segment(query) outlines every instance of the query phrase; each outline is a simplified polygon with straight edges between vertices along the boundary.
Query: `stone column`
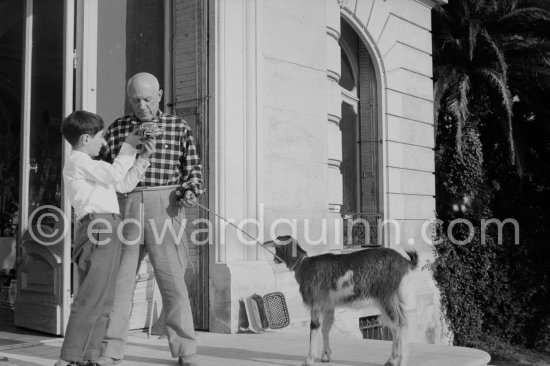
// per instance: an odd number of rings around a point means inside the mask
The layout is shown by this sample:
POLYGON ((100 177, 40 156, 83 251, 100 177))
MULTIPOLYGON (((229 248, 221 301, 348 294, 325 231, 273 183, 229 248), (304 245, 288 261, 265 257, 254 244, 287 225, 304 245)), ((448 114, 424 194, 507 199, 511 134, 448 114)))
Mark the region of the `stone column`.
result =
MULTIPOLYGON (((260 207, 262 191, 263 141, 262 64, 260 23, 258 19, 262 10, 261 3, 256 0, 214 0, 214 30, 211 30, 214 51, 213 70, 214 85, 210 88, 214 95, 212 154, 212 171, 211 182, 214 189, 211 200, 211 206, 213 210, 261 241, 261 237, 257 236, 259 227, 254 223, 263 219, 260 207)), ((238 327, 239 299, 255 292, 265 294, 275 287, 271 267, 258 260, 269 257, 248 237, 233 226, 215 217, 211 217, 213 224, 213 254, 210 259, 210 330, 220 332, 236 332, 238 327), (245 239, 251 245, 244 245, 245 239)))

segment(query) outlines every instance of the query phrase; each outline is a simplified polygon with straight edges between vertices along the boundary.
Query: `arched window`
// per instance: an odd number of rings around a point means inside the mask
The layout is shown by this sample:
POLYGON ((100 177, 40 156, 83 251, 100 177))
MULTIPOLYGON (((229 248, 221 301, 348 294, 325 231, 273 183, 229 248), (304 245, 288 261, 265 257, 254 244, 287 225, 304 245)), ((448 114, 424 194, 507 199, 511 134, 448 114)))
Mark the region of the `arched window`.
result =
POLYGON ((379 205, 379 147, 378 122, 376 116, 376 80, 373 64, 366 47, 352 28, 346 21, 342 18, 340 43, 341 49, 341 77, 339 83, 341 88, 342 98, 340 130, 342 134, 342 156, 341 171, 343 178, 343 201, 342 212, 345 219, 364 219, 369 222, 370 232, 370 237, 365 236, 364 230, 357 230, 363 233, 358 237, 354 226, 353 238, 348 237, 347 245, 378 244, 377 232, 376 227, 380 212, 379 205))

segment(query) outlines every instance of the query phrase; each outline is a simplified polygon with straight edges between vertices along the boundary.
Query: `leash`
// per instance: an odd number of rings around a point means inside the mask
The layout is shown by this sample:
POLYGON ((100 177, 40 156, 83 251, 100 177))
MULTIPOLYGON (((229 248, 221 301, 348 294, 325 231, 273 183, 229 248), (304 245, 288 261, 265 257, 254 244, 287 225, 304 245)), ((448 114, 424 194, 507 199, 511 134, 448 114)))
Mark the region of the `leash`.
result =
POLYGON ((301 265, 305 258, 309 258, 308 257, 307 255, 304 255, 293 264, 289 269, 291 272, 295 270, 299 265, 301 265))
POLYGON ((220 219, 224 221, 238 230, 247 236, 251 239, 257 244, 259 245, 265 250, 271 254, 276 258, 283 263, 285 263, 283 260, 272 251, 253 237, 242 229, 237 226, 222 216, 218 214, 214 211, 206 207, 198 202, 196 202, 196 205, 200 207, 214 215, 220 219))

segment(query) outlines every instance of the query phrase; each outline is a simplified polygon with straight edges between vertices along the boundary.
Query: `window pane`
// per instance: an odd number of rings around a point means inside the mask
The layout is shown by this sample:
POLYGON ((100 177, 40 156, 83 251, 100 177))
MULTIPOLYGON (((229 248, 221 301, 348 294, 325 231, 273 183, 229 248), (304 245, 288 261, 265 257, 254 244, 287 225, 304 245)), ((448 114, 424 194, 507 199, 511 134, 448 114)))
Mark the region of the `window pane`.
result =
POLYGON ((358 177, 357 176, 358 168, 357 123, 357 115, 350 104, 342 103, 342 119, 340 123, 340 127, 342 135, 342 157, 341 170, 343 178, 343 201, 342 212, 349 213, 354 212, 358 212, 357 201, 358 201, 357 192, 358 177))
POLYGON ((341 49, 341 77, 339 82, 340 86, 344 88, 349 91, 353 91, 356 87, 353 73, 352 68, 348 59, 344 51, 341 49))

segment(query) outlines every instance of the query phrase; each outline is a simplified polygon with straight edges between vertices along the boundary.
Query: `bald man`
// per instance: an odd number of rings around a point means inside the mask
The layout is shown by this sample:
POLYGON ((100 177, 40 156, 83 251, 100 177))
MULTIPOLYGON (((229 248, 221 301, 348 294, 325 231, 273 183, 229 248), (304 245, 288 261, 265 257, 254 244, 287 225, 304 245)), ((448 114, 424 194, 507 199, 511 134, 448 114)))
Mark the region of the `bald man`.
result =
POLYGON ((126 223, 123 228, 123 247, 114 303, 104 341, 102 355, 97 364, 107 366, 119 362, 123 357, 129 326, 130 306, 135 286, 136 273, 144 255, 148 253, 162 297, 166 332, 172 356, 178 359, 178 364, 188 366, 196 365, 196 342, 192 314, 187 289, 184 278, 188 257, 185 235, 179 237, 184 207, 193 206, 203 191, 202 170, 195 144, 189 125, 182 118, 162 113, 159 108, 162 92, 156 77, 148 73, 137 73, 127 83, 127 97, 134 113, 118 119, 109 127, 105 136, 108 145, 104 159, 110 161, 116 157, 123 141, 130 132, 145 122, 156 122, 160 130, 165 131, 156 140, 156 150, 149 159, 150 167, 136 189, 129 194, 118 194, 121 213, 126 223), (173 234, 169 226, 174 228, 173 234))

